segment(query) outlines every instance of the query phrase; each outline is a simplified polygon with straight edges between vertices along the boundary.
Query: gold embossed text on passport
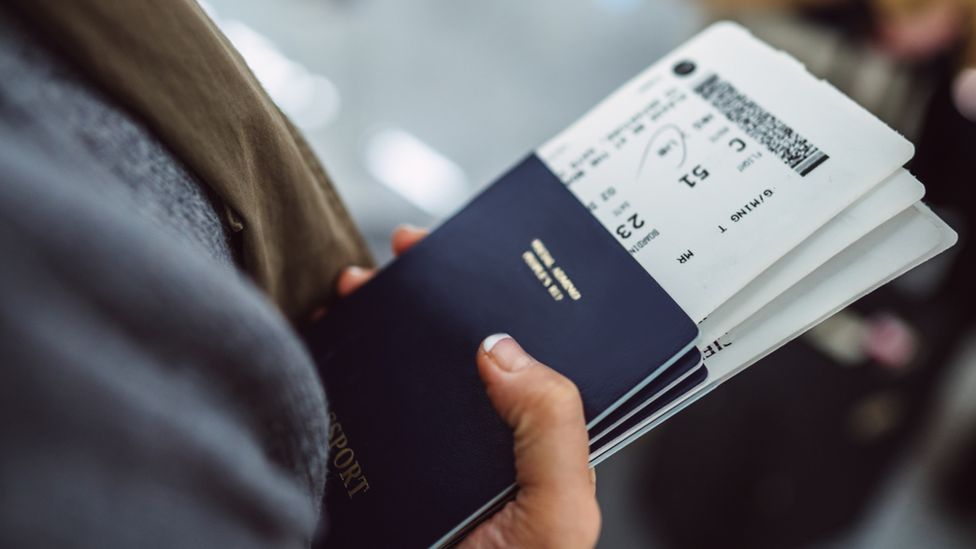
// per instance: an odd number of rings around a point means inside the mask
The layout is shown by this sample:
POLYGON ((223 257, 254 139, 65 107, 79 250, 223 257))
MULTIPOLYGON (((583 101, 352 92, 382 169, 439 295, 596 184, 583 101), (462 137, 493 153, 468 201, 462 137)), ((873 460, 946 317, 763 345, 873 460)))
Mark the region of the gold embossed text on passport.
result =
POLYGON ((582 297, 581 293, 563 268, 557 265, 555 259, 543 242, 539 238, 531 241, 531 249, 525 251, 522 255, 523 260, 552 298, 556 301, 563 301, 567 295, 572 301, 578 301, 582 297))
POLYGON ((356 458, 354 450, 349 446, 349 441, 335 413, 330 413, 331 427, 330 425, 329 447, 331 455, 331 465, 341 481, 351 500, 358 494, 362 494, 368 492, 370 485, 359 462, 356 458))

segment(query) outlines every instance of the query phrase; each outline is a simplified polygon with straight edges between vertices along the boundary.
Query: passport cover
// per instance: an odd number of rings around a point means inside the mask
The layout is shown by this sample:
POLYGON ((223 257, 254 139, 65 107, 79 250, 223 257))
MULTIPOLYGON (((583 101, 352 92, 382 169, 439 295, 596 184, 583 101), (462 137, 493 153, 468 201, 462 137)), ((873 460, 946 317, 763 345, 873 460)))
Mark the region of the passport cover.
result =
POLYGON ((618 423, 631 423, 647 417, 654 412, 648 412, 651 403, 678 381, 687 376, 693 370, 702 366, 702 354, 697 348, 693 348, 669 367, 657 375, 638 392, 616 407, 596 424, 589 429, 591 444, 606 436, 609 431, 616 428, 618 423))
POLYGON ((637 392, 695 345, 698 327, 544 164, 534 155, 523 161, 430 235, 308 329, 304 336, 321 374, 330 405, 330 467, 324 507, 326 531, 317 544, 330 546, 423 547, 442 542, 512 493, 515 476, 510 429, 495 414, 476 371, 475 354, 483 338, 498 331, 512 334, 532 355, 572 379, 580 390, 589 427, 637 392))
MULTIPOLYGON (((595 461, 596 463, 602 462, 632 441, 632 435, 628 435, 628 431, 640 426, 643 421, 664 409, 664 407, 698 388, 708 377, 708 369, 702 364, 679 383, 663 394, 655 398, 637 414, 627 419, 609 431, 594 444, 590 445, 590 454, 600 454, 595 461), (609 449, 609 453, 605 453, 609 449)), ((591 457, 591 463, 595 462, 591 457)))

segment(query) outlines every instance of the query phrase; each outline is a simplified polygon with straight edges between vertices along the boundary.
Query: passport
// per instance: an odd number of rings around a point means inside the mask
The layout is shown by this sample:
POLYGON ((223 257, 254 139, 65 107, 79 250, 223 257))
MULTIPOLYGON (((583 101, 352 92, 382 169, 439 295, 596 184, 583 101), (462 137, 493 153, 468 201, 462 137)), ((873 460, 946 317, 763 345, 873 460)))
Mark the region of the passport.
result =
POLYGON ((636 424, 640 418, 648 416, 658 409, 652 406, 659 396, 669 391, 691 377, 698 378, 692 374, 699 370, 705 371, 701 353, 696 347, 680 358, 672 365, 658 375, 654 379, 608 414, 589 430, 591 446, 596 443, 610 432, 618 430, 621 424, 636 424))
POLYGON ((331 408, 330 473, 326 486, 324 543, 329 546, 428 547, 484 514, 485 510, 514 492, 511 431, 494 412, 476 370, 475 353, 485 336, 502 331, 512 334, 531 354, 573 380, 581 392, 587 422, 592 428, 693 349, 699 331, 688 315, 613 238, 554 174, 535 156, 527 157, 456 215, 337 306, 304 334, 319 369, 331 408))
POLYGON ((623 444, 627 434, 639 427, 649 417, 655 417, 660 413, 679 402, 688 395, 694 394, 695 389, 701 386, 707 379, 708 372, 706 367, 700 363, 662 392, 644 403, 637 414, 621 416, 621 421, 615 422, 613 427, 607 430, 599 441, 594 440, 591 446, 591 453, 596 456, 604 456, 608 457, 623 444))

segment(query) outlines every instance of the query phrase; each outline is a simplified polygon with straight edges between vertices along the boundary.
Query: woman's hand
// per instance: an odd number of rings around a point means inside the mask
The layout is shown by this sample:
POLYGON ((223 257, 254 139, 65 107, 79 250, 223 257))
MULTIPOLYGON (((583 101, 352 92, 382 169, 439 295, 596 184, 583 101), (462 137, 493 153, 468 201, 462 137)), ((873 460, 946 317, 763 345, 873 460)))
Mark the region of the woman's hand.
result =
MULTIPOLYGON (((462 547, 539 547, 586 548, 595 546, 600 526, 600 514, 595 495, 595 478, 588 464, 589 445, 581 400, 577 389, 571 381, 533 358, 512 338, 505 334, 496 334, 485 339, 476 354, 477 366, 491 402, 504 421, 512 428, 514 436, 514 456, 519 490, 514 500, 470 533, 463 543, 462 547)), ((342 297, 349 294, 373 277, 374 271, 351 268, 343 272, 338 281, 338 292, 342 297)), ((394 253, 401 254, 426 236, 426 230, 404 227, 394 231, 392 242, 394 253)))

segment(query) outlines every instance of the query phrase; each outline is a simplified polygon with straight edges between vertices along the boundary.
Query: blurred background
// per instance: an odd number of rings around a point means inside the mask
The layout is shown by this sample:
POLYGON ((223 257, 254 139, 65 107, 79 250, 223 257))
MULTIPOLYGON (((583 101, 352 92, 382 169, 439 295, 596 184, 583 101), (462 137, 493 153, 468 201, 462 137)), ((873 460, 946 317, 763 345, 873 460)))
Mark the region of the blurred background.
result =
POLYGON ((601 547, 767 547, 976 547, 976 338, 972 338, 974 305, 971 227, 976 217, 973 170, 976 136, 976 69, 976 7, 971 0, 590 0, 479 1, 469 0, 277 0, 207 0, 206 6, 276 100, 306 132, 381 261, 389 261, 388 236, 397 223, 434 226, 495 177, 639 71, 716 18, 737 19, 773 45, 788 51, 917 144, 917 156, 909 168, 929 187, 928 202, 959 231, 962 240, 955 250, 866 298, 805 337, 758 364, 605 463, 598 469, 598 491, 605 519, 601 547))

